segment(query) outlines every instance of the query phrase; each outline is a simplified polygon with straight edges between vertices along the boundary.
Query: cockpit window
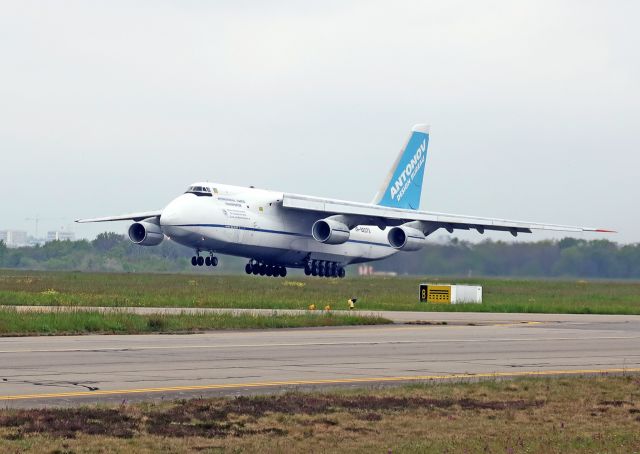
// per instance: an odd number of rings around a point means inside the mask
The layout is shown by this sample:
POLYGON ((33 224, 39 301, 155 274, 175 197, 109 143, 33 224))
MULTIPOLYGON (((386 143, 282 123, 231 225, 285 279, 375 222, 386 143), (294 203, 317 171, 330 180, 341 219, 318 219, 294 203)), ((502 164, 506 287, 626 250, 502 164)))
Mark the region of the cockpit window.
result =
POLYGON ((192 193, 196 195, 197 196, 207 196, 211 197, 212 196, 211 189, 208 187, 204 186, 200 186, 194 185, 195 186, 191 186, 187 189, 186 193, 192 193))

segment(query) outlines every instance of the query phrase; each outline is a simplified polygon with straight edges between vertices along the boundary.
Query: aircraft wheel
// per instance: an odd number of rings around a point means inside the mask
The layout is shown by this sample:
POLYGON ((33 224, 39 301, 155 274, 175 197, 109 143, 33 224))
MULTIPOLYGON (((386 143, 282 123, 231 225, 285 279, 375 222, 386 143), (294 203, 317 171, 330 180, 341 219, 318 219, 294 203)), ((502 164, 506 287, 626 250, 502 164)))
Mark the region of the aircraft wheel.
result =
POLYGON ((199 266, 203 266, 205 261, 203 257, 199 256, 198 258, 197 256, 197 265, 199 266))
POLYGON ((192 266, 197 266, 197 258, 196 256, 192 256, 191 261, 192 266))
POLYGON ((312 270, 310 266, 306 265, 305 264, 304 271, 305 275, 309 276, 310 275, 312 274, 312 270))
POLYGON ((258 275, 260 270, 260 265, 257 263, 252 266, 252 274, 254 275, 258 275))
POLYGON ((286 277, 287 273, 287 268, 284 266, 283 265, 280 269, 280 273, 279 273, 282 278, 286 277))
POLYGON ((210 257, 206 257, 205 260, 205 265, 207 266, 211 266, 211 259, 210 257))
POLYGON ((215 267, 216 266, 217 266, 219 262, 218 263, 218 258, 214 256, 212 257, 211 258, 211 265, 215 267))
POLYGON ((344 268, 342 267, 340 267, 338 274, 339 278, 344 278, 346 274, 346 272, 344 268))
POLYGON ((247 263, 245 267, 245 270, 246 274, 252 274, 252 268, 251 263, 247 263))
POLYGON ((269 277, 273 275, 273 271, 274 271, 272 266, 267 266, 265 272, 266 276, 270 276, 269 277))
POLYGON ((261 264, 259 268, 259 273, 262 277, 263 276, 266 274, 266 265, 262 264, 261 264))

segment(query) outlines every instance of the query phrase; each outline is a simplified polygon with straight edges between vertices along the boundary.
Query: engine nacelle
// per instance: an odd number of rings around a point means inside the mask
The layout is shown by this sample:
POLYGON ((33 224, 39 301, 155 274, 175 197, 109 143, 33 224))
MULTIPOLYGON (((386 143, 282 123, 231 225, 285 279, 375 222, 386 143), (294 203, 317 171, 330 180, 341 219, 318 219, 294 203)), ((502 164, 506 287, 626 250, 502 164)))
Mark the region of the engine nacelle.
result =
POLYGON ((141 222, 137 222, 131 225, 128 230, 128 236, 133 243, 144 246, 154 246, 159 244, 164 240, 164 235, 159 225, 148 222, 142 221, 141 222))
POLYGON ((393 248, 404 251, 416 251, 422 248, 426 243, 426 237, 421 231, 411 227, 403 226, 398 226, 390 229, 388 233, 388 241, 393 248))
POLYGON ((350 231, 347 225, 332 219, 322 219, 315 222, 312 227, 312 236, 316 241, 327 244, 341 244, 347 241, 350 236, 350 231))

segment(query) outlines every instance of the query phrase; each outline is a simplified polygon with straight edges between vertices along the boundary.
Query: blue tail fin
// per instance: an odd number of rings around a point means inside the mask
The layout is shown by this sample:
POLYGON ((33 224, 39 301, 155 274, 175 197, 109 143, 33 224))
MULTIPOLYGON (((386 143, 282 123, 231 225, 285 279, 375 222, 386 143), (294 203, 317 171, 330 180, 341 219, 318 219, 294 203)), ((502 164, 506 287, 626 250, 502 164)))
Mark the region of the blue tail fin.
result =
POLYGON ((410 137, 404 147, 400 152, 392 168, 374 199, 373 203, 384 206, 417 210, 419 206, 429 139, 429 126, 420 124, 413 127, 410 137))

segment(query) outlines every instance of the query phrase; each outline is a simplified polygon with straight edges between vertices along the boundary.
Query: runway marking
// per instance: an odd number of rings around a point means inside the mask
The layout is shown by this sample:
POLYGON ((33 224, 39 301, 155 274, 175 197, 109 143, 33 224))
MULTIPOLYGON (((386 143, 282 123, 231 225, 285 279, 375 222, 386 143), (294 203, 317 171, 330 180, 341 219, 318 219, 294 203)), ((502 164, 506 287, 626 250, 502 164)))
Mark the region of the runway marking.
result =
POLYGON ((354 378, 303 380, 276 381, 243 383, 199 385, 133 389, 84 391, 57 393, 10 395, 0 396, 0 400, 50 399, 55 398, 97 396, 123 394, 132 394, 188 391, 270 387, 302 385, 354 384, 412 381, 439 381, 468 378, 489 378, 512 377, 568 375, 593 374, 620 373, 633 373, 640 372, 640 368, 613 368, 609 369, 589 369, 507 372, 484 373, 410 376, 354 378))
MULTIPOLYGON (((495 327, 516 326, 536 325, 543 324, 548 324, 552 322, 534 321, 514 321, 512 322, 500 322, 492 323, 488 325, 475 325, 478 326, 490 326, 495 327)), ((474 322, 469 322, 472 323, 474 322)))
POLYGON ((640 339, 640 336, 603 336, 599 337, 584 337, 580 338, 574 337, 518 338, 488 338, 466 339, 438 339, 377 341, 356 341, 344 340, 332 342, 328 341, 308 342, 274 343, 246 344, 187 345, 151 346, 133 346, 111 347, 96 346, 89 348, 32 349, 0 350, 0 354, 23 353, 54 353, 77 352, 108 352, 115 351, 132 352, 144 350, 169 350, 202 349, 249 348, 294 347, 361 345, 403 344, 461 343, 496 342, 540 342, 573 341, 614 340, 629 340, 640 339))

